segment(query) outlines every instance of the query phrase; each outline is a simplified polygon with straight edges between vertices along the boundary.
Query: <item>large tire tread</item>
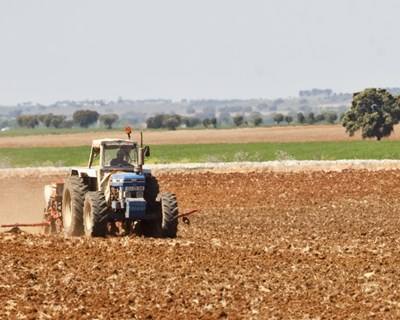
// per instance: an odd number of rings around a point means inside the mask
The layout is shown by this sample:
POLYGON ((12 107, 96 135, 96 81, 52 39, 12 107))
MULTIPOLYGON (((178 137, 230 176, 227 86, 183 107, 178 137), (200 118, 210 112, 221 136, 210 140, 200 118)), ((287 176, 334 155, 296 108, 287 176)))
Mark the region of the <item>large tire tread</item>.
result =
POLYGON ((88 189, 86 185, 84 184, 83 179, 77 176, 71 176, 66 179, 64 188, 63 197, 63 209, 62 211, 64 216, 64 209, 66 205, 65 201, 67 197, 67 193, 69 193, 71 209, 71 222, 70 226, 64 226, 64 233, 68 236, 78 236, 82 235, 84 231, 83 226, 83 208, 85 195, 88 189))
POLYGON ((147 204, 147 210, 150 212, 154 210, 157 210, 159 206, 159 202, 157 202, 157 197, 159 193, 159 185, 158 181, 156 177, 152 175, 148 175, 146 178, 146 185, 144 193, 144 199, 146 200, 147 204))
MULTIPOLYGON (((92 220, 92 227, 90 231, 85 225, 85 234, 92 237, 105 237, 107 233, 107 222, 105 216, 108 211, 108 206, 103 192, 99 191, 92 192, 86 192, 84 207, 89 204, 91 209, 91 215, 90 219, 92 220)), ((85 218, 83 223, 85 224, 85 218)))
MULTIPOLYGON (((146 211, 147 214, 154 214, 161 217, 161 206, 159 201, 156 200, 159 194, 159 185, 158 181, 156 177, 152 175, 148 175, 146 178, 146 185, 144 193, 144 198, 147 204, 146 211)), ((143 236, 148 237, 160 237, 161 231, 161 227, 159 223, 157 223, 153 220, 141 220, 140 223, 140 232, 143 236)), ((157 217, 157 221, 159 220, 157 217)))
POLYGON ((175 238, 177 234, 178 224, 178 217, 179 213, 176 195, 170 192, 166 192, 161 194, 162 217, 162 221, 161 226, 162 237, 175 238))

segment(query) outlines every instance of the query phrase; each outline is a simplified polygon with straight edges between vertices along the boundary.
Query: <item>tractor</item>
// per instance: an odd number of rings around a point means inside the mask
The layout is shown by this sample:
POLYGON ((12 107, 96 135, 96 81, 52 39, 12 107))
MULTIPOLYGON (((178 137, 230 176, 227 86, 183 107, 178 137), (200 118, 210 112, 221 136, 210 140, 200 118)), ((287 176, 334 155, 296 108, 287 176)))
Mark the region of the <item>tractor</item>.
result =
POLYGON ((175 194, 168 192, 159 193, 159 187, 156 177, 152 175, 151 171, 143 168, 145 157, 151 156, 149 147, 143 145, 143 134, 140 132, 140 143, 131 140, 128 132, 128 139, 102 139, 93 141, 87 168, 73 168, 63 183, 57 183, 47 187, 47 206, 45 210, 45 219, 48 223, 44 230, 48 233, 63 232, 68 236, 76 236, 85 235, 91 237, 103 237, 109 235, 124 235, 137 234, 145 236, 174 238, 177 234, 178 219, 179 217, 177 201, 175 194))

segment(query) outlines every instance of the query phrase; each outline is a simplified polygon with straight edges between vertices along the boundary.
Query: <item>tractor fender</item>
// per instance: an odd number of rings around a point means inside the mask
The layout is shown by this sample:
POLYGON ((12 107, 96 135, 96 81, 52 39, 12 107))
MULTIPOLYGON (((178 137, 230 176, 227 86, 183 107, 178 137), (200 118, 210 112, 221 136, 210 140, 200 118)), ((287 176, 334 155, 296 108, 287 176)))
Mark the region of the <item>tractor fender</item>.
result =
POLYGON ((92 168, 76 168, 71 170, 71 176, 88 177, 93 178, 97 178, 97 170, 92 168))

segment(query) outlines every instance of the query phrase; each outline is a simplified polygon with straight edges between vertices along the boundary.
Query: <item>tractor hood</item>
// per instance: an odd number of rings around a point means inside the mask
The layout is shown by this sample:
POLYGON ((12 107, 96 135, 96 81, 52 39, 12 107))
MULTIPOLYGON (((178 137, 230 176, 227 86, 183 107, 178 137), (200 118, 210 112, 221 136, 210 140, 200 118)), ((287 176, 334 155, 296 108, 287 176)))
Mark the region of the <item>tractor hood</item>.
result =
POLYGON ((119 187, 138 186, 145 186, 145 176, 144 174, 140 174, 129 172, 126 173, 116 173, 111 176, 111 186, 114 187, 119 187))

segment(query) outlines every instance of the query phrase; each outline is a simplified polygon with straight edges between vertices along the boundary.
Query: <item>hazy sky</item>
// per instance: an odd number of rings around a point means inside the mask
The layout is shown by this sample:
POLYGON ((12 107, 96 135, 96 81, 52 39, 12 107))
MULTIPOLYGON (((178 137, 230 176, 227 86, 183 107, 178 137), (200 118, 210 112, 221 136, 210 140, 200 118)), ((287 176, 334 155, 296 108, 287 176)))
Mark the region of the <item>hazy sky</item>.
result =
POLYGON ((234 98, 296 96, 299 90, 317 87, 349 92, 369 86, 400 86, 400 0, 175 0, 92 0, 0 0, 0 104, 13 103, 30 100, 47 103, 63 99, 103 98, 115 99, 119 96, 135 99, 150 98, 234 98))

